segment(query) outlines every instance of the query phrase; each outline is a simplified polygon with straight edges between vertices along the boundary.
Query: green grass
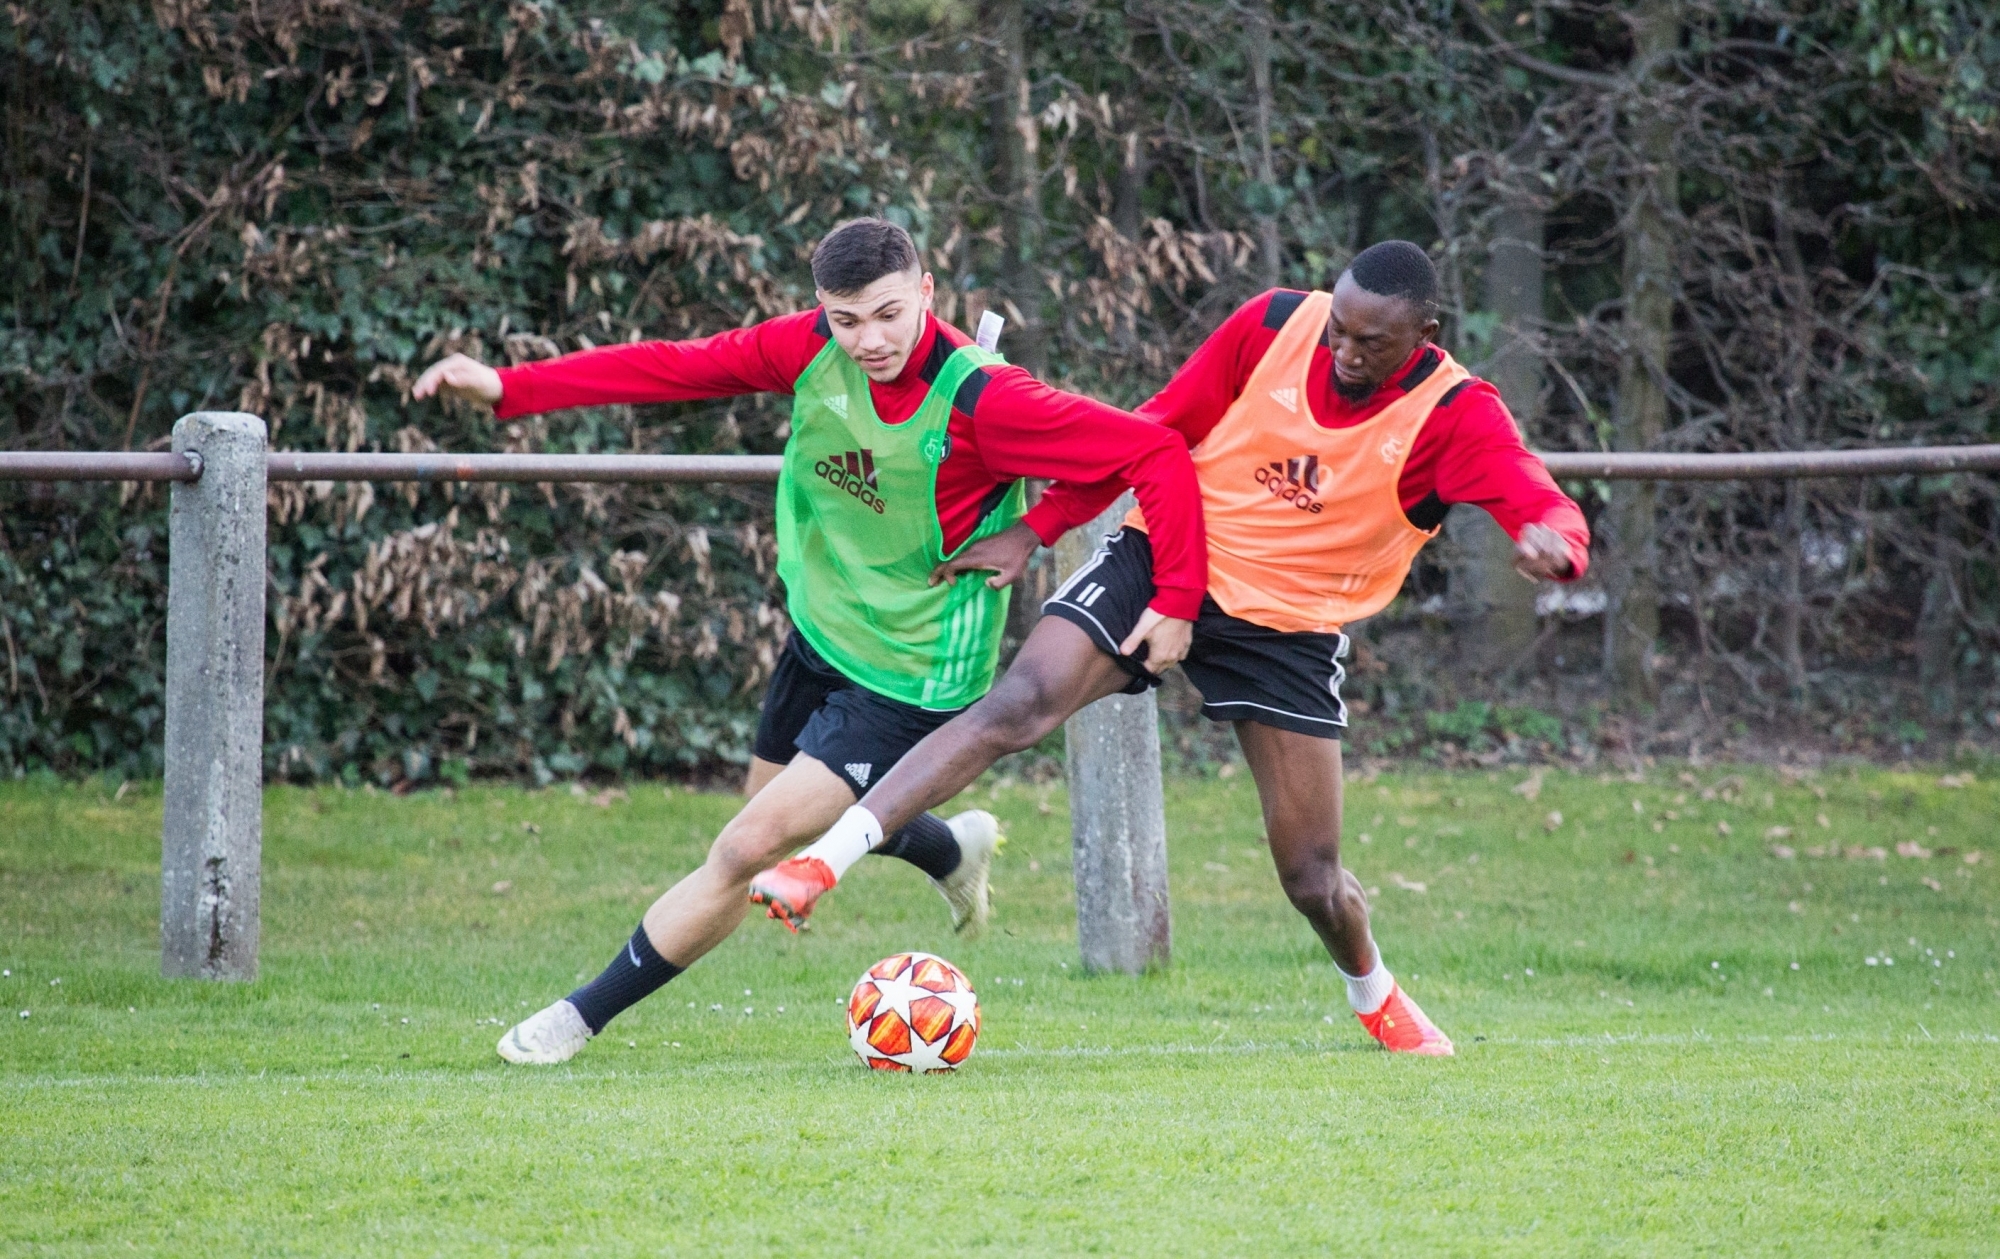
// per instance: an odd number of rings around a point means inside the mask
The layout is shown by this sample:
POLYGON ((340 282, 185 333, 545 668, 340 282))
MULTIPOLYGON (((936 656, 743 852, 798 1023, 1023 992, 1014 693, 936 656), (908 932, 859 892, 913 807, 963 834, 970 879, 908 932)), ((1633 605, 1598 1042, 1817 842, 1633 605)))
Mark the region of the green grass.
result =
POLYGON ((1704 801, 1724 770, 1661 770, 1644 783, 1550 773, 1534 801, 1512 790, 1523 775, 1393 775, 1349 785, 1350 861, 1372 888, 1386 960, 1460 1045, 1454 1061, 1391 1059, 1364 1040, 1311 933, 1279 896, 1243 777, 1171 787, 1175 965, 1149 978, 1085 977, 1075 958, 1065 801, 1059 791, 981 790, 1012 831, 996 877, 999 930, 976 944, 950 938, 941 902, 900 862, 865 861, 802 938, 756 922, 561 1069, 504 1069, 491 1050, 503 1027, 607 962, 653 893, 695 861, 735 801, 640 785, 604 808, 561 791, 467 790, 454 798, 275 789, 267 797, 263 975, 241 987, 157 979, 158 790, 12 784, 0 793, 0 1208, 0 1249, 12 1253, 751 1253, 1954 1254, 2000 1254, 2000 789, 1939 787, 1935 774, 1839 773, 1797 783, 1741 769, 1742 787, 1704 801), (867 963, 910 946, 944 952, 972 974, 986 1011, 979 1052, 956 1077, 914 1078, 867 1073, 846 1050, 839 1001, 867 963), (1887 846, 1887 860, 1806 857, 1825 843, 1887 846), (1765 831, 1782 824, 1797 858, 1772 856, 1765 831), (1899 840, 1960 852, 1902 859, 1899 840))

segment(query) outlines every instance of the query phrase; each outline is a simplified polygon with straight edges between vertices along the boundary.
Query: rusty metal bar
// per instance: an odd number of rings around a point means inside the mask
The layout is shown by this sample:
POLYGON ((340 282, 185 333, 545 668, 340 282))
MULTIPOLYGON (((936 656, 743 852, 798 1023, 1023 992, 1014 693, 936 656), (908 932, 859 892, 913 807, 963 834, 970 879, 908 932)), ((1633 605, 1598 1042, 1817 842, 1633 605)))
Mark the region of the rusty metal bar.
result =
POLYGON ((651 455, 432 454, 278 452, 269 456, 267 477, 271 481, 614 482, 649 483, 676 482, 774 482, 782 463, 780 456, 651 455))
POLYGON ((1623 452, 1590 454, 1559 452, 1540 455, 1556 478, 1623 480, 1722 480, 1875 476, 2000 470, 2000 444, 1982 445, 1740 453, 1681 453, 1623 452))
MULTIPOLYGON (((782 462, 779 456, 444 454, 281 452, 268 456, 267 475, 271 481, 761 483, 775 482, 782 462)), ((1546 452, 1541 455, 1553 476, 1564 479, 1647 480, 1721 480, 1876 476, 2000 470, 2000 444, 1747 453, 1546 452)), ((110 452, 0 452, 0 481, 195 481, 201 476, 199 454, 110 452)))
POLYGON ((139 481, 192 482, 199 479, 203 463, 197 452, 64 452, 0 452, 0 481, 139 481))

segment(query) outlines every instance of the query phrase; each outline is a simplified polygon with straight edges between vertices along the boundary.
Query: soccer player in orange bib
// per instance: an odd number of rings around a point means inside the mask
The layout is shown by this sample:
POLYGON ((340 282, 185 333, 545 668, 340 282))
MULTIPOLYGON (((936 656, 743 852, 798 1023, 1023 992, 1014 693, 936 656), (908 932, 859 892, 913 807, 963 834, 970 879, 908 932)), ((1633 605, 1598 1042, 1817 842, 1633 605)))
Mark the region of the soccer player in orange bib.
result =
MULTIPOLYGON (((1517 569, 1529 579, 1575 580, 1588 564, 1588 531, 1581 513, 1524 445, 1498 394, 1435 344, 1437 276, 1423 249, 1394 240, 1362 251, 1329 292, 1270 291, 1238 310, 1138 414, 1178 430, 1192 448, 1207 524, 1210 584, 1182 667, 1204 698, 1204 716, 1232 722, 1258 788, 1270 848, 1285 893, 1323 940, 1364 1028, 1390 1051, 1449 1056, 1453 1045, 1396 982, 1376 949, 1365 891, 1340 860, 1345 626, 1385 608, 1452 503, 1482 506, 1516 539, 1517 569)), ((1000 683, 984 698, 922 740, 817 842, 751 881, 751 897, 795 924, 847 867, 925 809, 950 799, 1001 756, 1033 745, 1090 701, 1159 684, 1142 657, 1117 654, 1152 593, 1152 546, 1137 510, 1045 604, 1044 615, 1000 683)), ((940 566, 941 578, 990 569, 994 586, 1017 580, 1034 548, 1098 514, 1120 491, 1112 485, 1054 487, 1022 521, 940 566)))

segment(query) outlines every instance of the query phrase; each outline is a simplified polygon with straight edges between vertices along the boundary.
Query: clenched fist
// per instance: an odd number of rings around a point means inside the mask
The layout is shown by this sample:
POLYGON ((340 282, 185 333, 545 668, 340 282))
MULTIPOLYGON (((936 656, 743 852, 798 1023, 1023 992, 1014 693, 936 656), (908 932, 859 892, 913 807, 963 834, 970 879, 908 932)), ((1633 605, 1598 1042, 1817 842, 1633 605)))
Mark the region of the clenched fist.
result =
POLYGON ((1573 565, 1568 542, 1554 529, 1536 522, 1525 527, 1516 543, 1515 569, 1527 580, 1562 580, 1572 575, 1573 565))

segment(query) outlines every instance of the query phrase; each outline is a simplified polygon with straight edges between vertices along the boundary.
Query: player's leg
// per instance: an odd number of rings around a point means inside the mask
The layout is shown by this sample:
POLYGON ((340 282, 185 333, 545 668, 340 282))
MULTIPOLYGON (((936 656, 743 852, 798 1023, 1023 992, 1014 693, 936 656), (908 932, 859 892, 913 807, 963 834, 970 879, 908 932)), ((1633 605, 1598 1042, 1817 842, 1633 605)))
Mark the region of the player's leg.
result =
POLYGON ((1280 882, 1289 900, 1310 923, 1343 975, 1366 976, 1380 961, 1370 930, 1367 897, 1358 880, 1341 863, 1342 791, 1341 742, 1298 733, 1242 719, 1233 725, 1258 789, 1266 833, 1280 882))
MULTIPOLYGON (((660 951, 643 924, 595 982, 533 1014, 502 1037, 497 1049, 503 1058, 516 1063, 548 1064, 561 1062, 576 1054, 614 1014, 656 990, 694 960, 692 956, 660 951)), ((795 633, 780 655, 764 697, 745 794, 754 799, 781 775, 796 753, 793 740, 841 678, 818 665, 795 633)), ((702 884, 698 878, 692 887, 670 889, 668 896, 684 895, 702 884)))
POLYGON ((524 1065, 565 1062, 618 1014, 663 986, 726 938, 740 924, 748 908, 744 893, 752 876, 820 832, 852 803, 854 794, 847 781, 810 756, 798 755, 726 824, 701 866, 670 887, 646 912, 638 929, 598 977, 513 1028, 498 1043, 501 1057, 524 1065))
POLYGON ((1183 671, 1202 695, 1204 717, 1233 724, 1259 790, 1270 847, 1286 895, 1313 926, 1347 983, 1348 998, 1366 1029, 1390 1049, 1431 1054, 1450 1054, 1451 1044, 1400 991, 1374 945, 1365 890, 1341 862, 1341 738, 1347 714, 1340 696, 1347 642, 1339 633, 1281 632, 1227 615, 1210 599, 1204 606, 1183 671))
POLYGON ((753 798, 785 768, 785 762, 769 760, 754 754, 745 777, 742 793, 746 799, 753 798))
MULTIPOLYGON (((925 811, 951 799, 1002 756, 1033 746, 1086 703, 1129 687, 1131 678, 1074 626, 1052 615, 1042 618, 1004 676, 986 696, 919 742, 829 831, 804 852, 755 877, 749 898, 794 929, 809 916, 821 895, 830 890, 853 863, 871 851, 890 851, 935 816, 925 811)), ((987 874, 1000 835, 992 815, 977 810, 955 816, 950 824, 963 859, 933 881, 952 908, 955 930, 978 930, 989 913, 987 874)))
MULTIPOLYGON (((912 748, 828 833, 796 857, 753 881, 752 896, 789 924, 802 920, 849 866, 926 809, 949 800, 1004 755, 1033 746, 1076 711, 1099 698, 1156 683, 1137 662, 1113 654, 1153 596, 1150 549, 1142 533, 1121 530, 1045 604, 1045 613, 993 691, 912 748)), ((974 919, 983 915, 984 879, 967 891, 974 919)))
POLYGON ((800 754, 789 764, 721 830, 702 866, 662 894, 647 911, 642 924, 655 949, 684 968, 716 946, 740 924, 749 906, 744 893, 752 876, 819 833, 848 806, 854 797, 848 782, 812 756, 800 754))
POLYGON ((1383 962, 1372 935, 1366 892, 1340 859, 1342 766, 1339 740, 1242 719, 1234 726, 1259 791, 1270 848, 1286 895, 1319 935, 1345 981, 1349 1000, 1364 1028, 1389 1050, 1446 1057, 1454 1053, 1450 1040, 1401 989, 1383 962))
MULTIPOLYGON (((959 713, 918 708, 857 687, 834 693, 797 738, 798 747, 846 778, 858 798, 905 761, 911 750, 959 713)), ((944 821, 918 807, 872 851, 901 858, 923 869, 952 909, 955 930, 978 929, 987 914, 985 883, 991 859, 1002 839, 996 819, 984 811, 971 810, 944 821)), ((836 870, 820 859, 793 859, 760 874, 750 887, 749 900, 766 906, 768 914, 796 930, 820 895, 831 888, 848 863, 836 870)), ((856 858, 871 850, 864 846, 855 851, 856 858)))
POLYGON ((860 800, 885 832, 891 833, 922 812, 952 799, 1001 757, 1035 746, 1077 711, 1093 701, 1131 688, 1133 677, 1075 625, 1054 615, 1041 618, 1005 674, 987 695, 924 740, 860 800))

